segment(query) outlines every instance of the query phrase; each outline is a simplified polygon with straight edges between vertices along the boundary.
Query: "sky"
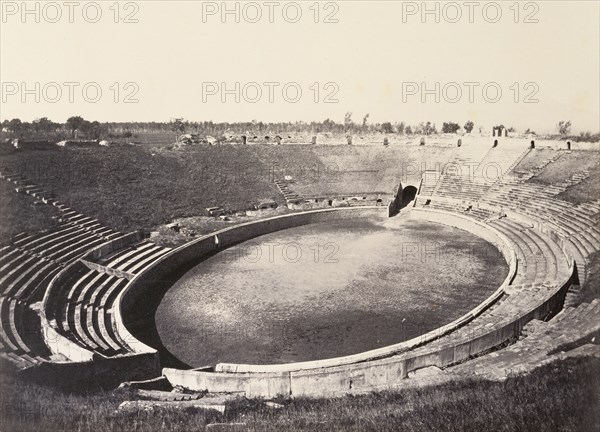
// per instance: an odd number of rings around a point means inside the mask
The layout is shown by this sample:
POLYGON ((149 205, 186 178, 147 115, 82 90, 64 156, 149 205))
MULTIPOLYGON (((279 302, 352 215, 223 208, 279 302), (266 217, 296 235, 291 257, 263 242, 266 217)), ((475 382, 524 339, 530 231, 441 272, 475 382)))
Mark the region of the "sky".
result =
POLYGON ((181 117, 191 121, 321 121, 328 118, 342 123, 347 112, 357 124, 369 113, 368 121, 416 124, 422 121, 466 123, 467 119, 484 128, 503 123, 522 131, 553 132, 559 120, 571 120, 574 132, 600 131, 600 1, 537 1, 457 2, 354 1, 244 2, 159 1, 113 2, 3 2, 0 35, 0 80, 2 84, 1 119, 19 118, 27 122, 43 116, 62 123, 72 114, 99 121, 165 121, 181 117))

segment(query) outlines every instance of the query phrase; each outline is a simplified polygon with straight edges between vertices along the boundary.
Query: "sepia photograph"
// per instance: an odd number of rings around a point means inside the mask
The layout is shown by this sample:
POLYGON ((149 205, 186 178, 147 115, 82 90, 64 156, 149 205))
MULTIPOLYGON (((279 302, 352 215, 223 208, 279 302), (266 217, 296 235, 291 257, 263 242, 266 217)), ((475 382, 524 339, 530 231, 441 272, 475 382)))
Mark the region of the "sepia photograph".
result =
POLYGON ((600 432, 600 2, 593 0, 402 1, 396 0, 201 1, 197 0, 0 1, 0 432, 226 432, 533 431, 600 432))

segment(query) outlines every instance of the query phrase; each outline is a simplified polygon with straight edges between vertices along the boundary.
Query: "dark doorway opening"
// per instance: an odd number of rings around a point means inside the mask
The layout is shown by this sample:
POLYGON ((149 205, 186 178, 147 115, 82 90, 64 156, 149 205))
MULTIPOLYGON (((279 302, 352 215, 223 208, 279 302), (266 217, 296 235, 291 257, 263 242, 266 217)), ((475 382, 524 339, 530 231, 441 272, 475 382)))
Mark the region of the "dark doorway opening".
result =
POLYGON ((402 199, 401 208, 403 208, 407 206, 411 201, 415 199, 417 192, 417 188, 414 186, 408 186, 403 189, 402 194, 402 199))

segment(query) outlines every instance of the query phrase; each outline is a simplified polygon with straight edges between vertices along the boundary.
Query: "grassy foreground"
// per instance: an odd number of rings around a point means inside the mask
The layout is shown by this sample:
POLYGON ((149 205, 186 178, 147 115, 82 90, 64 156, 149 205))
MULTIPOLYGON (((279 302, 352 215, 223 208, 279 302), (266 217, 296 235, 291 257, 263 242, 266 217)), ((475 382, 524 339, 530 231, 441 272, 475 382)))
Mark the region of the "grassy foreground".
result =
POLYGON ((199 410, 178 411, 167 409, 125 414, 115 411, 120 402, 132 398, 131 390, 117 390, 112 392, 81 395, 67 395, 54 390, 23 382, 4 374, 2 385, 2 412, 0 431, 203 431, 211 423, 245 423, 240 429, 208 427, 208 430, 305 431, 466 431, 598 431, 600 423, 600 358, 567 359, 547 365, 527 376, 513 377, 502 383, 483 381, 458 382, 443 386, 325 400, 285 399, 278 400, 286 407, 276 410, 265 406, 256 400, 239 400, 229 403, 224 414, 199 410))

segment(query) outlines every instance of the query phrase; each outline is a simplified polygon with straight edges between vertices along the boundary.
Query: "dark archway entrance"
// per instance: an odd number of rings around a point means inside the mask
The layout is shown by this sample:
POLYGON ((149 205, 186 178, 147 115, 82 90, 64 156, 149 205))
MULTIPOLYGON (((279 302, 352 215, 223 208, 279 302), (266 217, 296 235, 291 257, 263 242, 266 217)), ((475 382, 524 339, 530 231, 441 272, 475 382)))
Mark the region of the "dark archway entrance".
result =
POLYGON ((401 208, 403 208, 407 206, 411 201, 415 199, 417 192, 417 188, 414 186, 408 186, 403 189, 402 194, 401 208))
POLYGON ((394 198, 390 203, 388 207, 388 217, 392 217, 399 213, 401 209, 407 206, 411 201, 415 199, 418 191, 417 187, 411 185, 409 186, 403 187, 401 183, 400 183, 394 194, 394 198))

